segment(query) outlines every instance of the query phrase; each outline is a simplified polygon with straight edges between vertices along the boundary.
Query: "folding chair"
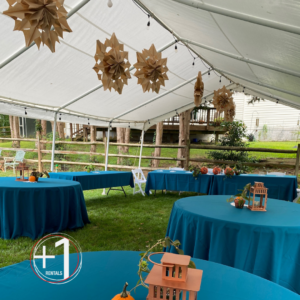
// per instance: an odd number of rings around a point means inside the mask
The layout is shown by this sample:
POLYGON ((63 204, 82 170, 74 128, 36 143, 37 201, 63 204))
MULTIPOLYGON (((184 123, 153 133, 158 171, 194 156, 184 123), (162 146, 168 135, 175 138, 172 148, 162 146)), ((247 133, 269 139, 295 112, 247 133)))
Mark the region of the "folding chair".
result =
POLYGON ((23 151, 18 151, 17 150, 16 155, 14 158, 8 157, 4 157, 5 162, 4 163, 4 168, 6 173, 6 167, 13 167, 13 171, 15 174, 15 166, 17 166, 20 162, 22 163, 24 159, 25 155, 25 152, 23 151), (10 162, 11 161, 13 162, 10 162))
MULTIPOLYGON (((134 169, 136 170, 132 170, 132 171, 134 178, 134 185, 133 194, 142 193, 143 196, 145 196, 144 191, 142 188, 142 184, 147 182, 147 181, 141 169, 134 169), (138 190, 136 191, 135 192, 136 185, 138 186, 138 190)), ((151 195, 151 190, 150 193, 151 195)))

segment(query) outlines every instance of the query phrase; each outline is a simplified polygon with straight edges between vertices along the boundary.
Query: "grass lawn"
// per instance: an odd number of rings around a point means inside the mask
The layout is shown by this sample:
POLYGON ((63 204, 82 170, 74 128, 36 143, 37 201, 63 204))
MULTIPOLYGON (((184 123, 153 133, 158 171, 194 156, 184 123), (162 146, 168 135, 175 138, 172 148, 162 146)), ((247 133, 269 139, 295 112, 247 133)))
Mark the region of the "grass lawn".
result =
MULTIPOLYGON (((170 213, 174 202, 179 199, 191 195, 196 195, 193 193, 184 193, 179 196, 178 193, 169 193, 165 195, 160 192, 151 196, 132 195, 132 189, 128 186, 125 190, 127 194, 126 199, 121 192, 110 191, 109 196, 102 196, 102 190, 85 191, 84 194, 89 217, 91 224, 86 225, 84 228, 73 231, 64 231, 78 241, 83 252, 92 251, 117 250, 146 250, 148 244, 152 244, 165 236, 170 213)), ((0 267, 2 267, 20 262, 29 259, 31 250, 36 241, 31 240, 30 238, 21 237, 14 240, 4 240, 0 239, 0 267)), ((49 251, 55 255, 61 254, 60 249, 52 247, 49 251)), ((0 176, 13 176, 12 172, 1 172, 0 176)))

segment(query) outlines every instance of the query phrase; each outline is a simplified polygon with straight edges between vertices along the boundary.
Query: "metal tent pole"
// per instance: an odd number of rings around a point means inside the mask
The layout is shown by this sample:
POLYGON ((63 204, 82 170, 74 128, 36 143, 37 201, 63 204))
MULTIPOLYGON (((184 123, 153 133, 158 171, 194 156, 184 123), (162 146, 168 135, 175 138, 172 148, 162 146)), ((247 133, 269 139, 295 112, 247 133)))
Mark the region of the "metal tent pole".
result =
POLYGON ((201 1, 187 0, 171 0, 178 3, 179 3, 196 8, 202 10, 232 18, 263 26, 279 30, 284 31, 295 34, 300 35, 300 28, 289 24, 279 22, 261 18, 255 16, 242 13, 235 11, 230 10, 216 6, 199 2, 201 1))
POLYGON ((106 156, 105 163, 105 171, 107 171, 108 162, 109 150, 110 134, 110 129, 111 123, 109 123, 108 127, 107 142, 106 156))
POLYGON ((52 149, 51 162, 51 170, 53 173, 54 169, 54 164, 55 148, 56 132, 56 126, 57 114, 56 112, 54 116, 53 133, 52 149))
POLYGON ((139 162, 139 170, 141 167, 141 159, 143 146, 144 140, 144 130, 143 128, 141 135, 141 145, 140 149, 139 162))

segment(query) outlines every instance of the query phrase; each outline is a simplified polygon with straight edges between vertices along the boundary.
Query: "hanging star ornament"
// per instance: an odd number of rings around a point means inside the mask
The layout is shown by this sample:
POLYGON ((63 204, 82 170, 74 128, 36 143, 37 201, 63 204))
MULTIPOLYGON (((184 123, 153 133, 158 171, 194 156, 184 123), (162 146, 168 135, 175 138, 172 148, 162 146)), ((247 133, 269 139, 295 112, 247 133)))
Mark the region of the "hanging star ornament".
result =
POLYGON ((124 51, 124 45, 119 43, 116 37, 115 33, 113 33, 110 40, 106 39, 105 43, 103 45, 98 39, 96 46, 96 53, 94 57, 96 62, 95 66, 93 68, 98 75, 98 79, 102 81, 104 90, 110 89, 110 92, 112 88, 120 94, 122 94, 124 84, 128 85, 128 81, 131 77, 129 70, 131 65, 128 60, 128 52, 124 51), (107 53, 107 48, 112 48, 108 51, 107 53))
POLYGON ((169 79, 166 73, 167 73, 168 69, 166 65, 167 65, 167 58, 162 58, 160 53, 158 53, 154 45, 152 44, 149 50, 144 49, 141 53, 137 51, 137 63, 133 65, 137 70, 134 75, 138 78, 138 84, 142 84, 143 92, 150 91, 151 88, 153 92, 159 93, 161 85, 165 87, 165 80, 169 79))
POLYGON ((198 74, 198 75, 197 79, 195 83, 194 90, 194 102, 196 106, 198 106, 202 103, 201 102, 203 96, 204 88, 204 84, 202 80, 202 76, 200 71, 198 74))
POLYGON ((233 101, 233 96, 232 98, 233 93, 224 86, 222 88, 216 91, 214 91, 214 94, 212 103, 219 113, 227 110, 234 104, 233 101))
POLYGON ((52 52, 55 52, 55 43, 59 41, 59 37, 63 38, 63 32, 73 32, 66 21, 67 13, 63 5, 65 0, 7 0, 10 8, 2 13, 15 20, 15 24, 14 31, 22 31, 25 37, 25 41, 27 48, 34 41, 39 49, 41 43, 46 44, 52 52))

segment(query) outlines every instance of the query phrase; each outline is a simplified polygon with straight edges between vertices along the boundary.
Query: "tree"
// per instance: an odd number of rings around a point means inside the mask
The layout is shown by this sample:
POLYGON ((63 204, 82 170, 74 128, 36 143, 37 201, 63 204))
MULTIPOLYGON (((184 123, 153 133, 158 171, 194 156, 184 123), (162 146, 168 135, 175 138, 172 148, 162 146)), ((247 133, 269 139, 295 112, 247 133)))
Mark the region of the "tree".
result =
MULTIPOLYGON (((160 145, 162 144, 163 130, 163 122, 158 122, 156 126, 156 134, 155 143, 156 145, 160 145)), ((151 167, 157 168, 159 165, 159 160, 157 160, 153 159, 151 163, 151 167)), ((154 155, 154 157, 160 157, 161 153, 161 148, 155 148, 154 155)))
MULTIPOLYGON (((13 116, 9 116, 10 125, 11 133, 11 137, 19 139, 20 138, 19 117, 13 116)), ((13 141, 12 143, 12 147, 15 148, 20 148, 20 141, 13 141)))
MULTIPOLYGON (((125 143, 125 135, 126 129, 124 128, 118 128, 117 126, 116 130, 117 136, 117 143, 125 143)), ((123 154, 124 152, 124 146, 118 146, 118 154, 123 154)), ((118 157, 117 163, 120 164, 122 163, 123 159, 120 157, 118 157)))
MULTIPOLYGON (((97 131, 96 130, 96 126, 90 126, 90 138, 91 142, 96 142, 96 135, 97 131)), ((90 150, 90 152, 96 152, 96 145, 91 145, 90 150)))
MULTIPOLYGON (((247 128, 243 121, 234 121, 232 122, 222 122, 220 126, 227 128, 227 132, 224 135, 220 140, 220 146, 226 146, 245 147, 250 146, 244 140, 247 136, 246 131, 247 133, 247 128)), ((217 160, 223 160, 236 162, 240 163, 245 162, 254 161, 255 159, 248 156, 248 153, 245 151, 239 151, 241 152, 230 150, 222 150, 220 151, 213 151, 209 152, 208 157, 217 160)), ((232 166, 234 166, 234 162, 232 166)))
MULTIPOLYGON (((189 141, 190 129, 190 123, 191 113, 192 109, 182 112, 179 116, 179 145, 187 145, 189 141)), ((177 158, 185 158, 187 154, 185 148, 179 148, 178 151, 177 158)), ((178 161, 177 164, 178 167, 184 167, 184 162, 182 161, 178 161)))

